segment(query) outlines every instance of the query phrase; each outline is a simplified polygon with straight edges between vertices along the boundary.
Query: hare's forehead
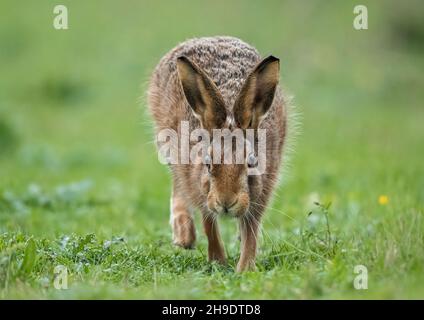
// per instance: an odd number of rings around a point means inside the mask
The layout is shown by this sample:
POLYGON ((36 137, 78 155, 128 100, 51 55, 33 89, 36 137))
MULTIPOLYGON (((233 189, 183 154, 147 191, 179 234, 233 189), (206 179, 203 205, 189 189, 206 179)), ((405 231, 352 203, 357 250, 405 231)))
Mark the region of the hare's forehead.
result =
POLYGON ((239 177, 243 176, 244 172, 245 173, 246 169, 245 165, 241 164, 231 163, 233 164, 215 164, 213 170, 213 176, 218 177, 229 179, 233 181, 238 181, 239 177))
POLYGON ((235 129, 236 128, 236 124, 233 114, 227 114, 225 126, 231 130, 235 129))
POLYGON ((212 139, 209 149, 210 152, 216 153, 216 151, 221 152, 221 154, 227 153, 246 152, 250 152, 253 148, 253 143, 248 139, 246 139, 242 131, 240 131, 240 134, 236 134, 226 133, 219 136, 215 135, 212 139))
POLYGON ((237 145, 238 144, 245 144, 246 140, 242 131, 235 133, 237 132, 230 132, 226 130, 219 134, 214 134, 212 137, 211 142, 211 146, 213 147, 237 145))
POLYGON ((238 139, 244 139, 244 135, 243 131, 239 129, 235 129, 223 128, 224 129, 213 130, 213 132, 212 137, 213 141, 218 141, 221 139, 225 140, 238 139))

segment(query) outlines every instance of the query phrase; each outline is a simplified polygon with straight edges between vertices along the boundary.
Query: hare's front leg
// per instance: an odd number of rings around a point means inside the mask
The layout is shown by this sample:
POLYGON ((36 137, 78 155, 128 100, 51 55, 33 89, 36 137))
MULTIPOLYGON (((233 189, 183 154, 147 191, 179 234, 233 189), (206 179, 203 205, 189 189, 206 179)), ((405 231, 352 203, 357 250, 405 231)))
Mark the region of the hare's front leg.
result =
POLYGON ((257 244, 257 240, 260 224, 259 217, 253 218, 242 218, 239 223, 241 240, 241 252, 239 261, 237 265, 237 272, 250 271, 254 271, 256 268, 255 264, 257 244))
POLYGON ((208 257, 209 261, 217 261, 225 265, 226 261, 225 251, 221 240, 217 221, 204 212, 203 217, 203 223, 204 229, 208 239, 208 257))
POLYGON ((192 213, 183 197, 179 195, 175 188, 174 189, 171 198, 171 219, 170 219, 173 232, 173 243, 178 246, 188 249, 193 247, 195 242, 196 236, 195 227, 192 213))

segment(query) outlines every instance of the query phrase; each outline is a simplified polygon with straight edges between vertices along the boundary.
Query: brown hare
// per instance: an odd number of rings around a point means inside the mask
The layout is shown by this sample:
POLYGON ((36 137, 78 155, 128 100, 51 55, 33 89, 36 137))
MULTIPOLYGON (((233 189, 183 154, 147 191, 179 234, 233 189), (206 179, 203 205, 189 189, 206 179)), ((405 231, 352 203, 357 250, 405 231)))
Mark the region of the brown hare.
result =
MULTIPOLYGON (((278 179, 286 137, 287 117, 287 109, 286 102, 279 87, 279 60, 272 55, 262 60, 257 50, 239 39, 230 37, 207 37, 185 41, 176 47, 163 57, 153 72, 148 91, 148 103, 156 125, 156 133, 167 129, 175 130, 180 138, 182 134, 181 123, 188 123, 190 131, 201 128, 211 133, 215 129, 240 130, 245 133, 249 129, 265 132, 266 144, 260 155, 254 151, 246 155, 243 163, 219 163, 215 161, 214 142, 205 155, 197 155, 205 160, 195 163, 174 163, 169 165, 172 173, 173 185, 171 200, 171 221, 174 244, 187 248, 193 248, 196 236, 193 212, 196 208, 201 212, 204 229, 208 239, 208 258, 225 264, 226 258, 217 223, 217 216, 227 214, 237 218, 239 223, 241 243, 241 253, 237 268, 238 272, 255 269, 255 260, 260 222, 278 179), (265 158, 265 170, 259 174, 248 174, 248 169, 256 167, 259 155, 265 158)), ((255 137, 252 150, 257 150, 259 141, 255 137)), ((190 140, 190 147, 196 142, 190 140)))

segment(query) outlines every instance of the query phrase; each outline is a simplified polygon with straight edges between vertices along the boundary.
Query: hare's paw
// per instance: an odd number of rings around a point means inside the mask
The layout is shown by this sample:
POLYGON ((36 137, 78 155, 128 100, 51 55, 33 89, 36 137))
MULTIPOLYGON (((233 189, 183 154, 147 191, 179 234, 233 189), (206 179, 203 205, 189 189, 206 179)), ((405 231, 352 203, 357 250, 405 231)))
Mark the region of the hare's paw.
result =
POLYGON ((186 249, 190 249, 194 248, 195 239, 196 239, 195 229, 194 222, 192 217, 187 215, 180 215, 182 216, 175 217, 173 223, 173 244, 182 247, 186 249))
POLYGON ((209 261, 216 261, 221 264, 225 265, 227 262, 224 250, 222 249, 224 248, 220 248, 218 249, 212 249, 214 250, 209 249, 208 256, 209 261))
POLYGON ((256 267, 255 262, 254 260, 243 260, 245 261, 240 260, 237 265, 236 271, 240 273, 241 272, 252 271, 256 271, 256 267))

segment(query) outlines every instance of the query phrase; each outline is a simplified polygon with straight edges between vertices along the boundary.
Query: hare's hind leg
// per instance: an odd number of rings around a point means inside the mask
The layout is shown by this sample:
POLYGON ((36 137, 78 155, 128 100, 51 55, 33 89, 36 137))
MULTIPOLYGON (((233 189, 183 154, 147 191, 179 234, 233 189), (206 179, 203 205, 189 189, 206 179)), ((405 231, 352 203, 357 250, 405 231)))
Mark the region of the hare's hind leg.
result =
POLYGON ((196 235, 194 222, 192 213, 183 197, 179 196, 177 190, 176 192, 175 187, 171 196, 171 207, 170 209, 171 213, 170 222, 172 227, 173 235, 173 243, 178 246, 188 249, 193 248, 195 243, 196 235))

